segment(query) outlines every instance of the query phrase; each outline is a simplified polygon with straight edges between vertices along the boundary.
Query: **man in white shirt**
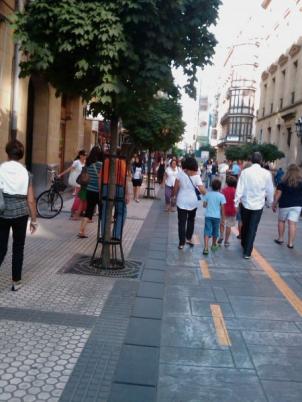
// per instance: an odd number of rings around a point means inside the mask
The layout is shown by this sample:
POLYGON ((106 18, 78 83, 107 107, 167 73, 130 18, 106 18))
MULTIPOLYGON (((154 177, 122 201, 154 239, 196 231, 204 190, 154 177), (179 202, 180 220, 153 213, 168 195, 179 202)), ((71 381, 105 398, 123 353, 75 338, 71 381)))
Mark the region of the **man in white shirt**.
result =
POLYGON ((241 239, 241 244, 243 248, 243 256, 245 259, 249 259, 253 249, 253 245, 265 202, 267 200, 268 205, 272 204, 273 200, 274 189, 271 175, 269 171, 261 167, 262 157, 261 153, 255 152, 252 156, 252 166, 243 170, 239 178, 236 191, 235 200, 235 206, 238 208, 240 202, 241 204, 240 210, 242 222, 241 239))
POLYGON ((228 165, 226 160, 223 161, 223 162, 219 164, 218 169, 219 174, 221 182, 221 188, 223 188, 225 187, 226 179, 226 174, 229 169, 229 165, 228 165))

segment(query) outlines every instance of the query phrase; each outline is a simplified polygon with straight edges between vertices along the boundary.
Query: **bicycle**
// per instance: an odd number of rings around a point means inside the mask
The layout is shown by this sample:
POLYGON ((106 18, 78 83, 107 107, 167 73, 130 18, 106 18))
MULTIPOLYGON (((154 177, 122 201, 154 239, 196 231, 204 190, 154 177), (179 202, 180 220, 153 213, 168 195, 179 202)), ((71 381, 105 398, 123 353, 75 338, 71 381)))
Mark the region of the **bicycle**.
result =
POLYGON ((57 216, 61 211, 63 207, 63 199, 60 193, 64 191, 67 187, 62 180, 57 177, 55 170, 49 168, 49 172, 51 177, 51 185, 49 189, 43 192, 37 197, 36 204, 36 209, 39 216, 46 219, 51 219, 57 216))

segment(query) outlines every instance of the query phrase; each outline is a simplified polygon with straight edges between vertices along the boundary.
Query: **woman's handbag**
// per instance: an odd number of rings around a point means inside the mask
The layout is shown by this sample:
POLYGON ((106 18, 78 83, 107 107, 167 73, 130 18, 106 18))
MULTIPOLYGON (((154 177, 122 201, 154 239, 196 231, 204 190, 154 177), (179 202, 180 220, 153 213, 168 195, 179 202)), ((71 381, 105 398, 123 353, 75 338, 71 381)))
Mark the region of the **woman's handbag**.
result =
POLYGON ((88 170, 86 166, 84 166, 79 176, 77 177, 76 182, 78 184, 81 186, 85 187, 89 184, 90 180, 90 176, 88 172, 88 170))
POLYGON ((0 215, 2 215, 5 210, 5 202, 4 198, 3 191, 4 190, 0 189, 0 215))
POLYGON ((199 190, 193 183, 189 175, 188 176, 188 177, 194 188, 197 199, 199 202, 201 199, 201 194, 199 190))

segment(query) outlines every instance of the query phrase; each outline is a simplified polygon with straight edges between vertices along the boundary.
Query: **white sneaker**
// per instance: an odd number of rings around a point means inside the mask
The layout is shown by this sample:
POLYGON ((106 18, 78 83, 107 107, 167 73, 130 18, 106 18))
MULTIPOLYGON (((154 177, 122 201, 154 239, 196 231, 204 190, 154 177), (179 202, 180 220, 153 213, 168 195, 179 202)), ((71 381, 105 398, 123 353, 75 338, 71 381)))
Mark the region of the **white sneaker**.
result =
POLYGON ((18 291, 22 286, 22 285, 21 281, 17 281, 19 282, 14 282, 13 281, 11 290, 14 291, 18 291))

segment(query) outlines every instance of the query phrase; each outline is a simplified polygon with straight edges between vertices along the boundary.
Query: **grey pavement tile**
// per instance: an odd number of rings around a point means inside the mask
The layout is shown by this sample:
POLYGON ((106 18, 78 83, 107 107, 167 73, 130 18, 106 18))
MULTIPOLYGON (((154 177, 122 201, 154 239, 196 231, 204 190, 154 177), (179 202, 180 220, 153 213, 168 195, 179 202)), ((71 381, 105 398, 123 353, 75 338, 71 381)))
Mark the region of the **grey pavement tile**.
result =
POLYGON ((272 332, 258 332, 251 330, 249 331, 242 331, 243 336, 245 340, 248 345, 260 345, 277 346, 302 347, 302 333, 293 333, 277 332, 276 330, 272 332))
POLYGON ((166 259, 166 252, 164 251, 149 251, 147 258, 149 259, 156 260, 165 261, 166 259))
POLYGON ((262 384, 265 392, 268 398, 269 402, 301 402, 302 398, 302 382, 270 381, 262 380, 262 384))
POLYGON ((159 283, 147 282, 141 282, 138 289, 137 296, 142 297, 147 297, 152 298, 163 299, 164 293, 164 284, 159 283))
POLYGON ((259 320, 255 319, 235 318, 226 318, 225 321, 228 329, 233 330, 245 330, 249 331, 249 330, 262 332, 263 331, 271 331, 288 332, 299 333, 296 323, 287 321, 263 319, 259 320))
POLYGON ((162 300, 158 299, 145 298, 141 297, 137 297, 135 301, 132 313, 132 316, 136 317, 147 318, 161 319, 163 310, 163 304, 162 300))
MULTIPOLYGON (((205 316, 212 317, 211 307, 211 303, 210 303, 206 301, 195 298, 191 298, 192 314, 194 316, 201 316, 199 317, 205 316)), ((231 306, 230 303, 219 303, 220 306, 224 317, 234 317, 234 314, 231 306)))
POLYGON ((186 297, 166 295, 164 301, 164 314, 167 315, 191 315, 191 313, 190 302, 189 297, 186 297))
POLYGON ((118 366, 115 375, 114 382, 125 383, 140 385, 155 386, 157 383, 158 375, 159 353, 159 348, 144 347, 140 346, 124 345, 122 349, 118 366))
POLYGON ((298 322, 295 322, 296 326, 298 327, 301 332, 302 332, 302 321, 298 322))
POLYGON ((114 383, 112 386, 111 393, 108 402, 156 402, 156 389, 153 387, 147 386, 149 387, 140 386, 129 384, 120 384, 114 383))
POLYGON ((234 367, 234 364, 230 350, 213 350, 198 348, 165 347, 165 346, 161 348, 160 355, 160 363, 172 364, 173 365, 209 367, 234 367))
POLYGON ((263 283, 262 282, 255 284, 257 283, 244 284, 240 286, 226 286, 225 289, 226 293, 230 296, 240 296, 259 297, 280 298, 284 298, 280 292, 274 285, 272 282, 268 283, 263 283))
POLYGON ((142 281, 160 283, 164 283, 165 277, 165 272, 158 270, 149 269, 147 270, 145 269, 142 276, 142 281))
POLYGON ((216 349, 226 349, 217 344, 216 333, 212 318, 199 317, 177 316, 168 316, 163 320, 162 329, 162 334, 161 345, 164 346, 176 347, 193 348, 216 349))
POLYGON ((206 285, 190 285, 185 282, 181 285, 167 285, 165 288, 165 293, 167 296, 171 296, 186 297, 186 296, 193 297, 197 298, 201 300, 207 300, 213 302, 217 300, 214 294, 214 292, 210 284, 206 285))
POLYGON ((184 366, 161 364, 158 391, 158 397, 157 402, 174 402, 178 401, 185 402, 217 402, 221 401, 226 402, 267 402, 257 377, 253 371, 246 370, 242 371, 234 369, 184 366))
POLYGON ((151 346, 158 347, 160 346, 161 326, 161 320, 137 318, 132 317, 130 319, 127 334, 124 343, 127 344, 146 346, 151 346))
POLYGON ((186 267, 181 267, 183 268, 177 268, 170 270, 166 272, 166 284, 171 285, 184 285, 182 284, 191 285, 198 285, 199 281, 198 276, 195 270, 190 269, 186 269, 186 267))
POLYGON ((235 367, 237 368, 248 369, 253 369, 254 367, 250 357, 249 354, 248 350, 241 333, 240 331, 228 330, 229 338, 230 336, 231 345, 230 349, 235 363, 235 367))
POLYGON ((216 301, 219 302, 229 302, 227 294, 224 288, 222 287, 215 287, 214 285, 213 290, 213 292, 215 296, 216 301))
POLYGON ((253 345, 248 345, 248 348, 255 367, 260 378, 266 380, 294 381, 298 382, 302 382, 302 351, 296 347, 276 347, 253 345))
POLYGON ((213 281, 232 281, 236 282, 253 281, 257 281, 257 279, 260 283, 262 281, 262 277, 266 277, 264 273, 262 271, 256 272, 252 270, 248 269, 248 266, 246 270, 244 270, 240 271, 232 269, 220 268, 210 268, 211 272, 211 276, 213 281))
POLYGON ((235 296, 229 296, 229 299, 236 317, 275 320, 280 320, 293 321, 298 319, 299 315, 289 303, 286 299, 268 298, 245 297, 235 296))

